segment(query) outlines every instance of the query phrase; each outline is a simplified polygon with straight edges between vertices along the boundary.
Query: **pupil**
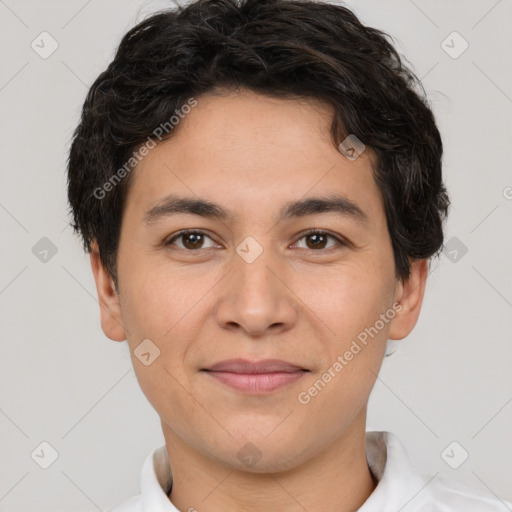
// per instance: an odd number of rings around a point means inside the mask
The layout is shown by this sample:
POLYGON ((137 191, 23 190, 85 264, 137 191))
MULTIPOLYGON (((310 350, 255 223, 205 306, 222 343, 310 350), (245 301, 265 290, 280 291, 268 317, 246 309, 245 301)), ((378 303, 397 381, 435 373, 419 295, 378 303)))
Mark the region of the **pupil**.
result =
POLYGON ((188 246, 192 246, 192 248, 197 248, 197 245, 201 245, 200 244, 202 236, 201 234, 197 234, 191 233, 193 234, 189 234, 185 235, 185 241, 186 239, 185 245, 188 246), (192 239, 192 243, 188 243, 188 239, 192 239), (195 237, 195 242, 194 240, 195 237))
POLYGON ((317 243, 320 239, 320 244, 316 243, 313 243, 313 247, 315 248, 319 246, 319 245, 323 245, 323 242, 325 242, 325 236, 321 234, 311 234, 313 235, 309 235, 308 240, 315 239, 317 240, 317 243), (324 240, 321 240, 322 239, 324 240))

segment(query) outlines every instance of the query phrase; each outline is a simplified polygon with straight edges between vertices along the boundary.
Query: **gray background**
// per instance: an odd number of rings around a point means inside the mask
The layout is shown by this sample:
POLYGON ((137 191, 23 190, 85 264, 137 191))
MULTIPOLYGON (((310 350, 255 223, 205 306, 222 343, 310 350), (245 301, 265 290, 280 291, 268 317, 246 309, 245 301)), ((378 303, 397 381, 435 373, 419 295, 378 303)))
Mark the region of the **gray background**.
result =
MULTIPOLYGON (((122 35, 146 14, 169 4, 137 0, 83 1, 0 0, 0 109, 1 180, 0 189, 1 264, 0 273, 0 511, 103 511, 139 493, 139 472, 145 456, 163 441, 158 417, 141 392, 133 372, 126 343, 110 342, 100 330, 99 308, 89 261, 67 223, 65 181, 67 151, 87 89, 109 62, 122 35), (59 43, 56 51, 45 60, 31 48, 32 40, 42 48, 40 33, 46 31, 59 43), (46 440, 59 456, 47 470, 39 466, 50 461, 50 450, 43 447, 44 456, 30 456, 46 440)), ((418 326, 408 339, 398 343, 394 356, 387 358, 371 397, 368 428, 394 431, 405 444, 413 464, 435 474, 456 479, 512 500, 512 380, 511 371, 512 245, 509 228, 512 205, 512 178, 510 167, 512 75, 510 65, 512 1, 359 0, 346 2, 366 24, 388 31, 425 85, 445 142, 445 176, 453 204, 446 237, 450 251, 434 261, 418 326), (465 43, 451 32, 457 31, 470 47, 456 58, 465 43), (450 467, 461 462, 465 449, 470 456, 457 470, 450 467)), ((51 49, 51 40, 45 39, 44 49, 51 49)))

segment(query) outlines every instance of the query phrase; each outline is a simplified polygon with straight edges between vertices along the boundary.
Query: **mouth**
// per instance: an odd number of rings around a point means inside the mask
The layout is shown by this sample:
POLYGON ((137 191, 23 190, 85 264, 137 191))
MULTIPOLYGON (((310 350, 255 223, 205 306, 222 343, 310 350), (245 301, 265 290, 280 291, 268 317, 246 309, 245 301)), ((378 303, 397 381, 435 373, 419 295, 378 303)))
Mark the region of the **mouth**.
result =
POLYGON ((302 378, 309 370, 288 362, 275 359, 252 362, 247 360, 239 359, 235 359, 220 362, 210 367, 201 370, 217 381, 236 390, 246 394, 263 394, 271 392, 284 387, 302 378))

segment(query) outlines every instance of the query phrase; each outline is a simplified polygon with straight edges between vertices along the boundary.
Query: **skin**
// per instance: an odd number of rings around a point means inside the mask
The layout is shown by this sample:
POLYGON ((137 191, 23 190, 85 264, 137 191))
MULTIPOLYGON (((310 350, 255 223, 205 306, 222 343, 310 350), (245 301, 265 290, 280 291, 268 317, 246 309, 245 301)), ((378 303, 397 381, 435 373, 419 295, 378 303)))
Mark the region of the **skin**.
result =
POLYGON ((178 509, 186 511, 193 507, 201 512, 242 511, 301 511, 348 512, 360 507, 376 487, 365 457, 365 430, 367 402, 383 359, 387 339, 403 339, 413 328, 419 316, 427 271, 427 260, 414 261, 409 279, 396 280, 393 254, 382 198, 372 176, 372 154, 369 148, 355 161, 348 160, 330 141, 331 108, 314 100, 286 100, 270 98, 243 89, 198 97, 198 104, 180 123, 171 139, 152 150, 135 169, 125 205, 117 261, 120 293, 100 261, 96 245, 90 254, 101 310, 101 325, 106 336, 115 341, 128 341, 136 376, 146 397, 159 414, 173 473, 173 487, 169 497, 178 509), (298 381, 265 395, 246 395, 218 382, 199 370, 220 361, 239 357, 254 360, 278 358, 309 369, 298 381), (330 212, 277 221, 277 213, 284 202, 325 195, 341 193, 359 205, 368 218, 367 224, 330 212), (312 386, 361 333, 397 302, 402 306, 400 311, 306 406, 298 402, 298 394, 312 386), (186 214, 165 217, 149 226, 144 221, 144 214, 170 193, 214 201, 233 213, 227 221, 186 214), (254 238, 264 251, 253 263, 247 263, 235 250, 248 235, 254 238), (160 350, 160 356, 147 367, 133 354, 143 339, 150 339, 160 350), (320 248, 300 233, 314 227, 349 240, 346 246, 329 237, 320 248), (248 467, 236 454, 250 441, 262 456, 254 466, 248 467), (187 227, 207 231, 203 244, 185 236, 166 246, 174 234, 187 227))

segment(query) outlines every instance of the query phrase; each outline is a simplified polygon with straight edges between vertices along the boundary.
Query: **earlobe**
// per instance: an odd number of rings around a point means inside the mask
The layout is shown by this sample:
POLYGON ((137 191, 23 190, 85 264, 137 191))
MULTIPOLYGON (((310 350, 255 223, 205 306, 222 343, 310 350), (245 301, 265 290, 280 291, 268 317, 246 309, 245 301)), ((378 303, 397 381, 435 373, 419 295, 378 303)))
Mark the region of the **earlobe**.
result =
POLYGON ((424 295, 427 275, 428 275, 428 260, 423 259, 411 262, 411 269, 410 274, 407 280, 402 280, 398 283, 395 295, 395 302, 399 304, 396 309, 397 313, 391 322, 388 337, 394 340, 399 340, 405 338, 412 330, 416 324, 420 313, 424 295))
POLYGON ((90 258, 92 270, 94 275, 100 308, 101 327, 105 335, 110 339, 114 341, 122 341, 126 340, 126 333, 122 321, 120 303, 120 297, 116 290, 115 284, 112 277, 105 268, 101 261, 98 246, 94 242, 91 246, 90 258))

